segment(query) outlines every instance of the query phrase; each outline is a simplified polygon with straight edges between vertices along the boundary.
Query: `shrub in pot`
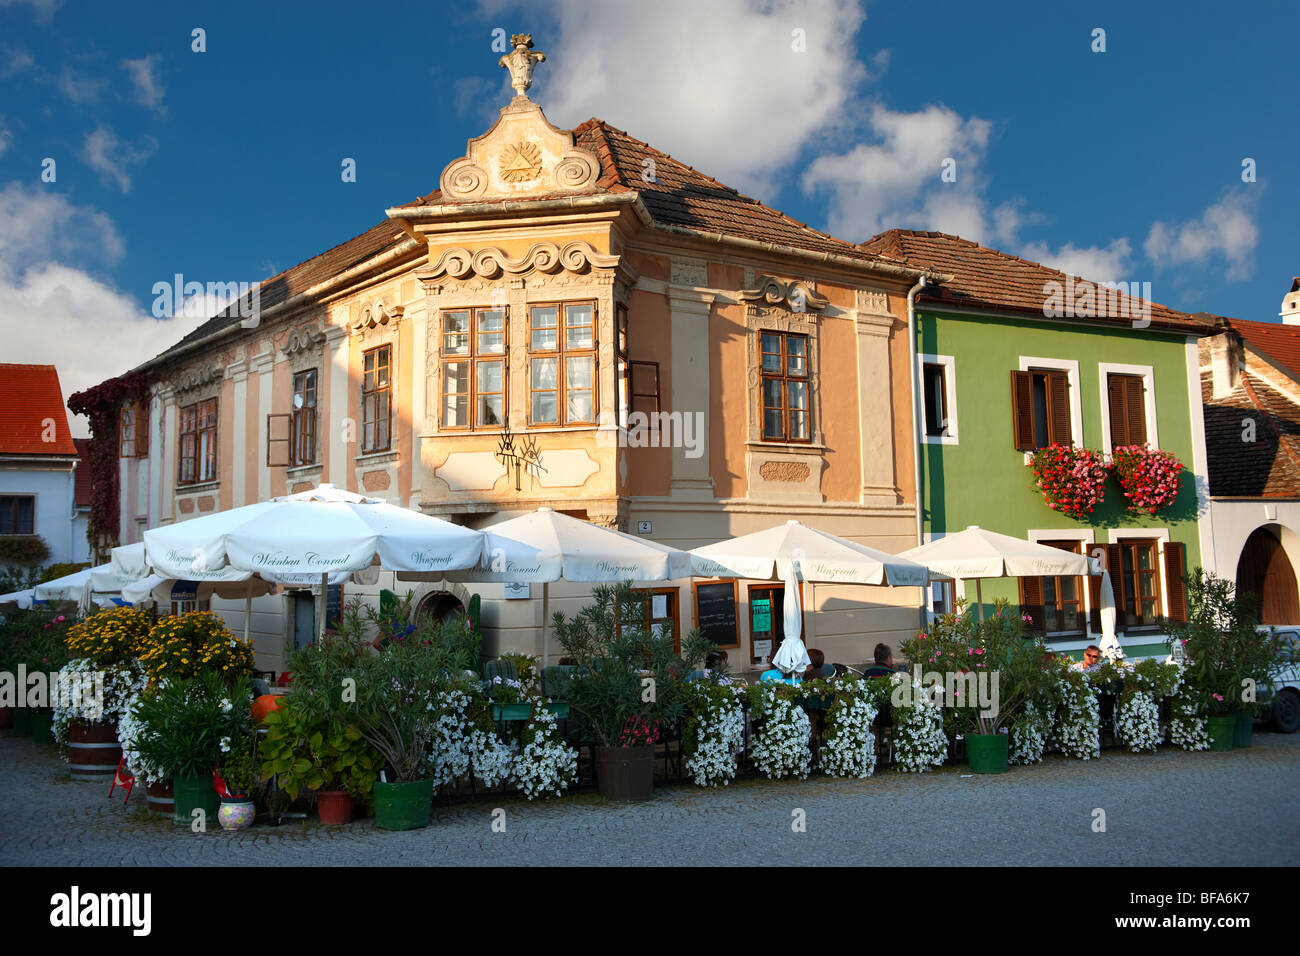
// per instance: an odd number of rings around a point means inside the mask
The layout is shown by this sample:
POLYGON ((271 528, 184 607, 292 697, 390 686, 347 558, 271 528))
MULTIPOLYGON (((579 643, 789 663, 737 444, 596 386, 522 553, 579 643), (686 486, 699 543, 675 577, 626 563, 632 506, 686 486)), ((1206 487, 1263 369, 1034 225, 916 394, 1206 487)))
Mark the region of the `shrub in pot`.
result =
POLYGON ((162 618, 153 626, 143 642, 140 664, 150 680, 184 680, 209 671, 219 674, 227 681, 252 675, 254 656, 251 646, 235 635, 218 615, 208 611, 194 611, 181 615, 162 618))
POLYGON ((215 817, 219 809, 218 795, 213 785, 213 771, 233 748, 252 733, 250 706, 253 695, 247 678, 239 678, 230 687, 216 673, 206 672, 188 680, 161 681, 153 685, 132 704, 130 715, 139 725, 132 732, 132 752, 151 772, 174 783, 174 822, 184 825, 191 824, 194 810, 202 809, 207 817, 215 817))
POLYGON ((649 799, 653 786, 653 745, 686 714, 685 674, 699 667, 712 644, 696 630, 684 637, 680 657, 674 650, 672 633, 651 628, 646 620, 644 597, 626 582, 613 586, 599 586, 593 590, 593 602, 568 620, 558 611, 554 617, 555 636, 577 670, 559 679, 559 695, 570 703, 571 712, 588 740, 595 744, 597 784, 604 796, 619 800, 649 799))
POLYGON ((256 812, 253 796, 259 773, 256 754, 257 737, 250 723, 248 731, 232 741, 229 750, 223 754, 214 776, 214 785, 220 797, 219 821, 225 830, 241 830, 252 826, 256 812))

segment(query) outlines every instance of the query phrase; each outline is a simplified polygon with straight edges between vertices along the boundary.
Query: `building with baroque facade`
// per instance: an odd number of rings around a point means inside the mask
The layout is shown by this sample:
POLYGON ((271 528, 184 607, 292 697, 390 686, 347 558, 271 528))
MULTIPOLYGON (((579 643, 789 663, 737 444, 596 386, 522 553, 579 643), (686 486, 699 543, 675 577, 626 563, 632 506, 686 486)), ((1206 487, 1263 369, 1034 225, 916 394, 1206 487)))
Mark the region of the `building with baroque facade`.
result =
MULTIPOLYGON (((137 369, 150 383, 147 398, 121 407, 121 542, 139 540, 144 529, 329 483, 477 528, 543 505, 685 549, 794 519, 893 553, 917 544, 906 302, 925 270, 813 230, 595 118, 569 131, 553 127, 527 93, 536 56, 521 36, 506 58, 517 93, 491 128, 445 165, 436 191, 388 210, 375 227, 261 284, 256 305, 243 299, 137 369)), ((687 581, 652 586, 646 596, 652 618, 684 632, 700 623, 730 655, 733 670, 760 664, 780 640, 780 583, 687 581)), ((915 631, 924 599, 918 589, 819 586, 805 589, 807 642, 833 659, 860 667, 880 640, 895 644, 915 631)), ((541 590, 483 585, 484 652, 541 652, 541 590)), ((259 667, 278 670, 311 603, 290 592, 256 601, 259 667)), ((416 586, 416 597, 439 612, 466 602, 465 586, 435 583, 416 586)), ((551 609, 577 610, 589 586, 551 587, 551 609)), ((344 586, 348 595, 408 587, 385 574, 376 586, 344 586)), ((216 608, 242 628, 242 604, 216 608)))

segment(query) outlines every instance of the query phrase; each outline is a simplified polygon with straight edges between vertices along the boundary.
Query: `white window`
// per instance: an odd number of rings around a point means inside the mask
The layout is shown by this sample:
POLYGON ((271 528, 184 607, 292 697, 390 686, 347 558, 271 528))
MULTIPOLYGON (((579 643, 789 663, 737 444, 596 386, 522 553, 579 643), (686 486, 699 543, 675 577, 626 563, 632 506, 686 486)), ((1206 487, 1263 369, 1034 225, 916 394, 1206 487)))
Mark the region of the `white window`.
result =
POLYGON ((918 360, 918 374, 921 392, 922 436, 925 443, 938 444, 958 444, 958 428, 954 357, 946 355, 919 355, 918 360))

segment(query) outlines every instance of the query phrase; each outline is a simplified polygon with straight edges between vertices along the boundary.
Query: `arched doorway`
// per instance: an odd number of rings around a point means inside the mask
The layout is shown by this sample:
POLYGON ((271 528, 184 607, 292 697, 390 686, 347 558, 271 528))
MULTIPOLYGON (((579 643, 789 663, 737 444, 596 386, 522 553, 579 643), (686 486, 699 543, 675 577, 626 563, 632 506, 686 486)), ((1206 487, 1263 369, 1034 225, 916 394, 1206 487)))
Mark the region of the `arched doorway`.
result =
POLYGON ((1251 534, 1243 548, 1237 567, 1236 587, 1239 594, 1256 594, 1260 600, 1260 623, 1268 625, 1294 625, 1300 623, 1300 602, 1295 571, 1276 533, 1269 527, 1259 527, 1251 534))
POLYGON ((423 617, 427 616, 436 622, 441 622, 456 615, 465 613, 465 607, 462 601, 454 594, 444 591, 435 591, 425 596, 420 602, 417 609, 417 616, 423 617))

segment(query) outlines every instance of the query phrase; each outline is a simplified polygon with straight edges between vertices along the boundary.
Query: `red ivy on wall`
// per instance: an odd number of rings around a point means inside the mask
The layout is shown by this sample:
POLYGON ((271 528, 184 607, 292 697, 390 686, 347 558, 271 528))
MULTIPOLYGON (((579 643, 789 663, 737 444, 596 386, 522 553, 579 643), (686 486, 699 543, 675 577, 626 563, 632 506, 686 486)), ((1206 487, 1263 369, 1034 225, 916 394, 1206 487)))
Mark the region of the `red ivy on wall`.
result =
POLYGON ((149 393, 149 378, 144 373, 130 372, 71 395, 68 401, 68 408, 75 413, 86 415, 90 421, 92 437, 88 447, 88 463, 91 486, 91 505, 87 536, 94 554, 101 556, 117 543, 120 524, 118 423, 122 404, 146 400, 149 393))

